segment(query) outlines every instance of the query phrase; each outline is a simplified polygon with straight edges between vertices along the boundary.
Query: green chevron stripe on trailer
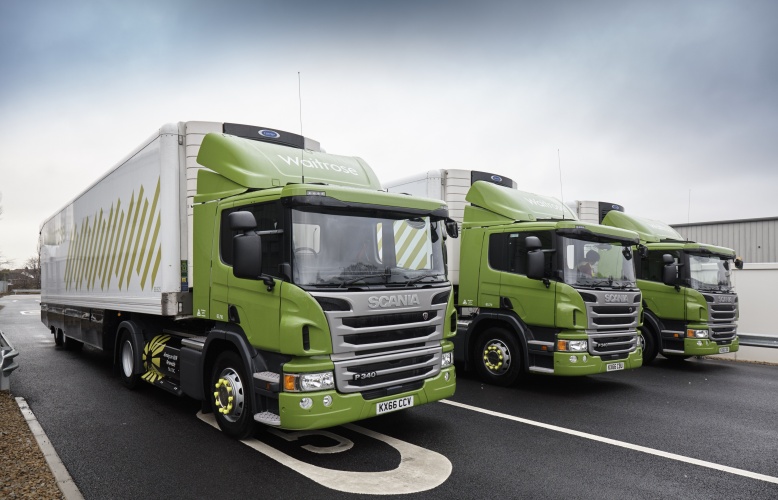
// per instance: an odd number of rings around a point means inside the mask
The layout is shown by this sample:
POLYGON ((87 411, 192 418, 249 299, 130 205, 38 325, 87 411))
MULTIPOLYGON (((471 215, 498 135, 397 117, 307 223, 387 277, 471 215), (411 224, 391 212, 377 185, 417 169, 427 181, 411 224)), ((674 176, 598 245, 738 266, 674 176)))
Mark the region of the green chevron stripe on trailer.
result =
POLYGON ((73 228, 65 266, 64 278, 66 290, 109 290, 113 277, 118 279, 118 290, 129 289, 131 282, 136 281, 142 290, 155 285, 162 258, 162 250, 159 238, 161 229, 161 216, 159 203, 160 191, 160 179, 158 178, 151 203, 146 196, 144 186, 140 185, 137 194, 133 192, 126 210, 122 210, 122 199, 118 200, 108 208, 102 207, 93 216, 84 218, 80 224, 76 223, 73 228))

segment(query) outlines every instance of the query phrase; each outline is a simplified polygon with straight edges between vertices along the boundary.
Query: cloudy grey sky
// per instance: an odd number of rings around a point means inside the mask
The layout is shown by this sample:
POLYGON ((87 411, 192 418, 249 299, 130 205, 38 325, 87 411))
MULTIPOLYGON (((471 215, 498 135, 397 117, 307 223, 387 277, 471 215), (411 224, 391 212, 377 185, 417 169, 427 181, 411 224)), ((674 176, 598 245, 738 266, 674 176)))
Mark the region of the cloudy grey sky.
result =
POLYGON ((39 225, 164 123, 192 120, 230 121, 300 132, 297 71, 302 74, 302 131, 333 153, 363 157, 385 182, 429 169, 458 168, 488 170, 514 178, 523 190, 574 200, 603 200, 623 204, 628 212, 673 223, 778 216, 778 2, 770 0, 534 1, 288 1, 2 0, 0 16, 0 255, 19 265, 35 253, 39 225))

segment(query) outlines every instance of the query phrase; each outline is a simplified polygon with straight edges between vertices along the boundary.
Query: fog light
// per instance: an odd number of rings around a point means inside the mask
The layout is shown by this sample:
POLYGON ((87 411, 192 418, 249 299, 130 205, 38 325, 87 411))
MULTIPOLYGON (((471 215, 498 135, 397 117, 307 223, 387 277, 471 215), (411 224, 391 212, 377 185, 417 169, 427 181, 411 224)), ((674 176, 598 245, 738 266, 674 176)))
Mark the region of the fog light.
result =
POLYGON ((450 377, 450 376, 449 372, 445 372, 444 375, 444 379, 447 383, 449 381, 450 377))
POLYGON ((576 356, 570 356, 569 359, 570 363, 577 363, 578 359, 576 356))
POLYGON ((700 347, 703 345, 702 341, 697 341, 697 346, 701 346, 700 347))
POLYGON ((330 395, 326 395, 323 399, 323 405, 326 407, 330 407, 332 404, 332 398, 330 395))
POLYGON ((311 398, 305 397, 300 400, 300 407, 305 410, 309 409, 312 407, 313 401, 311 398))
POLYGON ((588 359, 586 355, 584 355, 582 359, 583 362, 587 362, 588 359))

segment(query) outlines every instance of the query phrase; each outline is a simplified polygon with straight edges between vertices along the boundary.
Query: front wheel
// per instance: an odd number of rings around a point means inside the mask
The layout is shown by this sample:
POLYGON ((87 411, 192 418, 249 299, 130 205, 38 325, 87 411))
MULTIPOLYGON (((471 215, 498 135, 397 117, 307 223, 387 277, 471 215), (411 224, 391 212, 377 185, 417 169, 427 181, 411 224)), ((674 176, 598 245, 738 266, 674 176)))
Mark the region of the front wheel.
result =
POLYGON ((211 405, 218 424, 223 432, 238 439, 248 438, 253 432, 253 416, 251 400, 250 385, 241 357, 233 351, 225 351, 218 356, 214 364, 207 394, 211 393, 211 405))
POLYGON ((658 351, 657 338, 651 329, 646 327, 641 327, 641 337, 640 335, 642 349, 643 365, 648 365, 656 358, 658 351))
POLYGON ((476 345, 475 359, 476 369, 481 379, 485 382, 500 386, 510 386, 516 381, 521 372, 521 352, 515 335, 503 328, 488 328, 479 335, 476 345))

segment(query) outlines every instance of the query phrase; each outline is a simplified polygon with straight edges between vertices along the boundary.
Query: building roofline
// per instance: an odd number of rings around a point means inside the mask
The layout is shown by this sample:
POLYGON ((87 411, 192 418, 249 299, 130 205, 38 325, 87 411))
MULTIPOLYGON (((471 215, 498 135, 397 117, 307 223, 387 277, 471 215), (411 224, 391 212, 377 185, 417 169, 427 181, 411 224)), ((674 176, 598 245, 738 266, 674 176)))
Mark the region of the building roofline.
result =
POLYGON ((724 224, 748 223, 753 222, 760 222, 773 221, 778 220, 778 216, 773 217, 756 218, 744 219, 728 220, 716 221, 702 222, 690 223, 670 224, 672 228, 699 226, 707 225, 724 224))

